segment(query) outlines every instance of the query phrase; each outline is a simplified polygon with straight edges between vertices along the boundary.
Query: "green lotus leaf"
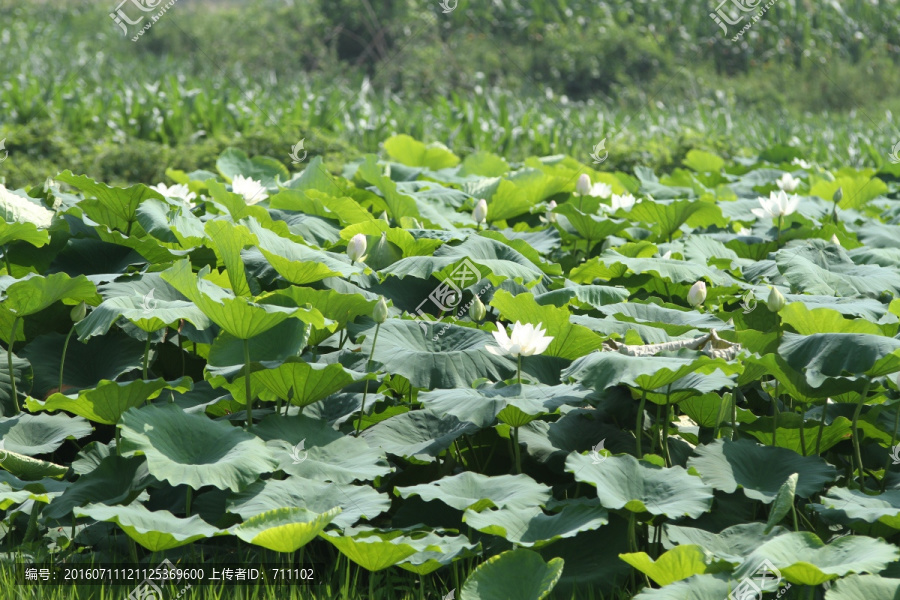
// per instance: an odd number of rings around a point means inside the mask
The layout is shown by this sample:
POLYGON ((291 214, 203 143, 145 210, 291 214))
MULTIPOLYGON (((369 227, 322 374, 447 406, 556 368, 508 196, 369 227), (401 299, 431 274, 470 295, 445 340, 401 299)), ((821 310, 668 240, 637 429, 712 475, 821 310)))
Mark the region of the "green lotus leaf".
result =
POLYGON ((588 483, 596 487, 599 500, 604 507, 612 509, 624 509, 637 513, 648 512, 655 515, 661 514, 674 518, 685 516, 696 518, 711 508, 713 496, 712 489, 680 467, 662 468, 636 459, 630 455, 608 457, 597 463, 587 456, 572 452, 566 460, 565 470, 573 474, 576 480, 588 483))
POLYGON ((835 582, 832 587, 825 592, 825 600, 900 600, 900 580, 893 578, 887 578, 874 575, 851 575, 835 582))
POLYGON ((460 600, 506 600, 513 598, 520 600, 542 600, 548 596, 562 575, 564 564, 563 559, 555 558, 546 562, 535 552, 524 549, 518 549, 501 553, 492 557, 475 569, 466 581, 461 591, 460 600))
POLYGON ((152 198, 163 199, 160 194, 143 184, 139 184, 124 188, 113 187, 106 184, 97 182, 84 175, 77 176, 67 170, 55 176, 54 180, 68 184, 83 192, 85 199, 78 203, 78 208, 94 221, 107 226, 112 229, 117 229, 127 236, 132 235, 132 230, 135 223, 137 210, 142 201, 152 198))
POLYGON ((564 501, 554 505, 554 512, 548 515, 539 506, 485 509, 480 512, 470 509, 465 511, 463 519, 468 525, 484 533, 498 535, 519 546, 540 548, 559 539, 573 537, 582 532, 596 529, 608 523, 608 513, 597 501, 587 502, 578 499, 564 501))
POLYGON ((900 371, 900 340, 877 335, 828 333, 804 336, 786 333, 777 353, 794 369, 805 373, 807 382, 813 387, 820 387, 830 378, 866 375, 870 377, 879 377, 900 371))
POLYGON ((33 375, 31 366, 28 361, 13 354, 12 369, 12 378, 10 374, 7 350, 0 349, 0 413, 7 415, 15 414, 12 390, 12 380, 15 379, 17 395, 20 396, 27 392, 31 387, 33 375))
POLYGON ((378 571, 386 569, 399 563, 421 551, 431 549, 437 550, 441 548, 430 543, 425 532, 410 533, 397 529, 386 531, 370 528, 351 528, 343 532, 323 531, 320 536, 336 547, 345 556, 368 571, 378 571))
POLYGON ((269 208, 298 212, 303 214, 340 222, 344 226, 359 223, 375 221, 375 217, 351 198, 343 195, 343 191, 335 186, 332 178, 321 174, 321 157, 315 157, 301 175, 285 184, 287 188, 269 198, 269 208), (307 183, 314 185, 320 185, 322 189, 302 188, 307 183), (320 179, 318 184, 314 179, 320 179))
POLYGON ((324 322, 318 311, 259 304, 242 297, 236 297, 223 288, 203 279, 209 270, 207 266, 196 275, 192 273, 189 261, 185 260, 176 263, 173 267, 162 273, 162 278, 195 303, 209 319, 233 336, 242 340, 249 339, 266 331, 289 318, 295 317, 315 326, 324 327, 324 322))
POLYGON ((853 319, 846 319, 840 311, 828 308, 819 308, 809 309, 803 302, 794 302, 784 307, 779 313, 784 324, 789 325, 798 333, 802 335, 810 335, 818 333, 854 333, 874 335, 885 335, 885 331, 878 325, 866 319, 861 318, 853 319))
POLYGON ((820 504, 810 504, 811 508, 821 515, 829 522, 852 526, 864 523, 879 523, 896 530, 900 530, 900 490, 889 490, 877 495, 869 495, 859 490, 852 490, 844 488, 834 487, 821 497, 820 504))
POLYGON ((572 304, 580 308, 598 308, 603 305, 623 302, 629 298, 630 293, 627 289, 623 288, 600 285, 570 285, 556 290, 534 295, 535 302, 540 305, 551 305, 559 307, 572 304))
POLYGON ((1 450, 0 455, 0 467, 21 480, 34 481, 44 478, 60 479, 69 471, 67 467, 21 454, 8 450, 1 450))
POLYGON ((295 507, 289 508, 285 507, 272 510, 259 514, 234 527, 230 531, 242 540, 276 552, 294 552, 316 538, 319 534, 341 511, 338 506, 324 513, 315 513, 305 508, 295 507))
POLYGON ((634 220, 651 225, 657 234, 657 240, 663 241, 667 239, 671 242, 673 235, 684 224, 703 227, 714 225, 724 226, 728 224, 727 220, 723 218, 721 209, 715 203, 692 200, 675 200, 671 201, 651 200, 645 200, 636 204, 629 212, 629 217, 634 220))
MULTIPOLYGON (((20 241, 28 243, 36 247, 41 247, 47 245, 50 240, 49 232, 45 229, 39 229, 35 223, 29 222, 20 222, 7 220, 0 222, 0 246, 5 246, 13 242, 20 241)), ((8 209, 4 206, 0 205, 0 210, 8 209)), ((0 199, 5 198, 1 194, 0 199)))
POLYGON ((62 301, 69 305, 74 305, 84 301, 94 304, 99 303, 100 299, 93 283, 82 274, 72 279, 64 273, 56 273, 43 277, 30 273, 24 277, 10 284, 2 287, 3 295, 2 306, 3 310, 17 317, 23 317, 37 313, 58 301, 62 301))
POLYGON ((843 249, 825 240, 809 239, 801 249, 786 248, 777 252, 775 258, 778 269, 794 290, 808 294, 817 294, 835 296, 857 296, 878 297, 884 290, 900 295, 900 270, 896 267, 883 267, 876 265, 857 265, 843 249))
POLYGON ((720 560, 699 546, 695 545, 680 545, 662 554, 654 561, 646 552, 620 554, 619 558, 626 562, 661 586, 666 586, 677 581, 683 580, 695 575, 717 573, 731 570, 734 565, 726 561, 720 560))
POLYGON ((255 430, 257 435, 266 441, 271 453, 279 463, 279 469, 292 475, 318 481, 329 481, 340 484, 346 484, 358 480, 373 480, 392 471, 383 449, 370 446, 365 440, 336 431, 325 422, 299 414, 286 417, 279 415, 271 415, 263 419, 255 430))
POLYGON ((186 413, 174 403, 129 410, 121 418, 121 456, 132 456, 140 453, 146 456, 150 473, 159 480, 175 485, 185 484, 195 489, 209 485, 222 489, 230 489, 236 492, 258 479, 261 474, 273 471, 279 464, 262 440, 255 436, 225 423, 212 421, 204 416, 186 413))
POLYGON ((665 532, 670 544, 699 546, 725 561, 731 563, 740 563, 762 543, 788 532, 783 527, 775 526, 770 531, 764 523, 754 522, 752 523, 743 523, 726 528, 717 534, 706 530, 669 524, 665 525, 665 532))
MULTIPOLYGON (((333 290, 318 290, 307 287, 292 286, 286 289, 277 291, 274 297, 281 296, 289 297, 296 306, 312 305, 328 319, 335 323, 337 330, 341 330, 350 322, 362 315, 370 315, 377 301, 367 298, 361 294, 343 293, 333 290)), ((309 346, 317 345, 332 335, 332 331, 325 329, 317 329, 310 333, 309 346)))
POLYGON ((66 439, 79 439, 91 434, 92 429, 89 423, 83 419, 70 417, 66 415, 38 415, 21 414, 8 418, 0 418, 0 437, 4 449, 28 456, 51 454, 61 446, 66 439))
POLYGON ((439 169, 454 167, 461 162, 459 158, 441 144, 426 145, 405 134, 389 137, 384 143, 384 148, 391 159, 409 166, 439 169))
POLYGON ((697 447, 694 456, 688 460, 688 465, 699 472, 704 482, 727 493, 734 493, 740 486, 747 497, 768 504, 773 502, 782 486, 793 473, 800 473, 796 488, 796 495, 805 498, 821 491, 826 484, 837 477, 836 469, 817 456, 802 456, 788 449, 760 445, 745 439, 735 441, 719 439, 709 444, 697 447))
POLYGON ((219 157, 216 163, 217 170, 230 182, 235 176, 239 175, 259 181, 266 187, 272 188, 276 186, 279 181, 285 181, 290 178, 290 172, 276 159, 264 156, 256 156, 249 158, 245 152, 236 148, 227 148, 219 157))
POLYGON ((664 329, 668 334, 676 336, 699 330, 716 329, 720 331, 730 329, 726 322, 711 314, 700 314, 696 312, 673 307, 673 305, 665 306, 635 302, 625 302, 616 304, 610 304, 597 307, 600 313, 626 321, 631 321, 664 329))
POLYGON ((740 372, 741 366, 727 363, 722 359, 714 359, 704 356, 684 358, 649 356, 630 356, 616 352, 594 352, 573 362, 571 366, 562 372, 563 379, 572 379, 600 391, 623 384, 647 391, 653 390, 670 392, 682 389, 695 390, 696 381, 688 380, 678 385, 679 380, 692 373, 710 374, 717 370, 726 376, 740 372))
MULTIPOLYGON (((805 421, 801 415, 792 413, 782 413, 778 415, 776 436, 774 445, 791 450, 796 453, 806 456, 815 455, 817 446, 823 452, 846 440, 851 439, 851 420, 841 416, 834 417, 830 424, 821 429, 822 434, 819 440, 820 421, 807 418, 805 421), (801 425, 804 431, 801 436, 801 425)), ((768 416, 755 419, 750 422, 743 422, 740 426, 740 431, 756 438, 759 442, 768 446, 773 445, 773 434, 774 418, 768 416)))
POLYGON ((799 474, 795 473, 788 477, 777 493, 768 517, 765 533, 769 533, 784 517, 794 509, 793 505, 794 501, 799 474))
POLYGON ((27 408, 31 411, 48 411, 65 410, 94 422, 110 425, 118 423, 122 415, 129 409, 142 406, 166 389, 182 392, 192 389, 192 381, 188 376, 176 381, 168 382, 161 378, 153 380, 136 380, 128 382, 100 381, 96 388, 81 391, 73 395, 66 395, 59 393, 52 394, 44 403, 29 397, 25 400, 27 408))
MULTIPOLYGON (((381 364, 381 370, 406 377, 413 386, 424 389, 467 387, 478 378, 487 378, 494 381, 506 379, 514 372, 515 366, 510 358, 493 355, 484 348, 488 345, 497 345, 493 337, 486 332, 462 326, 408 320, 390 319, 381 325, 378 336, 375 360, 381 364)), ((365 337, 361 351, 367 356, 371 353, 375 327, 374 323, 361 330, 365 337)))
POLYGON ((293 359, 276 367, 254 372, 250 375, 265 388, 283 400, 288 400, 295 406, 304 407, 323 399, 339 391, 351 383, 365 379, 363 375, 349 370, 338 364, 310 363, 293 359))
POLYGON ((451 507, 461 511, 468 509, 472 512, 478 512, 490 507, 516 509, 527 509, 541 506, 551 499, 551 489, 524 474, 488 476, 471 472, 464 472, 457 475, 446 477, 430 483, 396 488, 396 493, 404 498, 419 496, 425 501, 437 500, 451 507))
MULTIPOLYGON (((740 582, 730 581, 727 574, 705 574, 693 576, 683 580, 677 581, 659 589, 645 588, 638 594, 634 596, 634 600, 720 600, 734 593, 740 594, 744 588, 740 587, 740 582)), ((756 588, 749 588, 748 592, 742 593, 756 592, 756 588)), ((742 598, 745 596, 735 595, 734 598, 742 598)))
POLYGON ((183 546, 198 540, 228 534, 228 532, 209 525, 197 515, 186 518, 180 518, 165 510, 151 511, 139 503, 134 503, 124 506, 118 505, 114 506, 93 503, 74 509, 75 517, 88 517, 101 522, 114 522, 133 540, 151 552, 158 552, 183 546))
POLYGON ((190 322, 198 329, 204 329, 210 326, 210 321, 196 305, 186 301, 166 301, 154 299, 152 291, 149 296, 139 297, 126 297, 120 296, 107 299, 91 311, 89 315, 77 325, 76 329, 79 333, 79 340, 83 341, 91 337, 103 335, 121 318, 126 319, 141 330, 147 332, 153 332, 178 322, 183 319, 190 322))
POLYGON ((591 249, 597 243, 601 242, 610 236, 617 234, 629 226, 628 221, 599 217, 594 214, 582 212, 577 206, 580 201, 574 200, 557 207, 553 212, 564 217, 574 230, 584 239, 589 241, 591 249))
POLYGON ((574 283, 592 283, 597 278, 608 280, 624 277, 628 274, 637 275, 653 275, 667 282, 692 285, 699 280, 707 280, 718 286, 725 287, 738 284, 736 280, 725 272, 704 265, 671 259, 649 258, 635 258, 623 255, 613 250, 607 250, 598 257, 593 258, 572 270, 569 277, 574 283))
POLYGON ((300 285, 314 282, 331 277, 345 277, 363 272, 365 268, 357 264, 351 264, 346 256, 315 249, 299 244, 261 227, 254 223, 250 223, 250 230, 259 239, 258 248, 276 271, 289 282, 300 285))
POLYGON ((82 475, 64 491, 62 495, 54 499, 42 513, 45 517, 62 520, 72 513, 73 509, 93 503, 106 505, 129 504, 146 488, 151 484, 153 480, 147 468, 146 461, 139 457, 124 458, 116 455, 109 455, 100 461, 99 465, 89 473, 82 475))
POLYGON ((394 221, 399 222, 404 217, 419 218, 420 214, 415 201, 409 196, 398 192, 396 183, 388 176, 383 174, 383 168, 377 164, 377 158, 373 155, 369 154, 364 156, 364 161, 357 170, 357 177, 376 187, 381 193, 389 215, 394 221))
POLYGON ((450 415, 441 416, 428 409, 402 413, 390 417, 364 430, 362 436, 371 446, 379 448, 390 454, 421 462, 432 462, 458 438, 466 434, 473 434, 479 429, 476 424, 458 419, 450 415))
POLYGON ((427 575, 458 560, 477 556, 481 544, 475 543, 470 543, 465 536, 442 536, 435 532, 431 532, 419 540, 419 544, 428 544, 428 549, 419 551, 396 565, 405 570, 421 575, 427 575))
POLYGON ((740 578, 751 575, 757 565, 766 560, 779 570, 784 579, 795 584, 816 586, 851 573, 876 573, 886 568, 888 564, 900 559, 900 549, 882 540, 858 536, 841 537, 827 545, 811 532, 789 532, 761 544, 735 572, 734 576, 740 578))
POLYGON ((341 512, 335 516, 332 522, 341 529, 353 526, 359 519, 364 518, 371 521, 390 508, 391 501, 388 495, 380 493, 370 486, 366 485, 359 486, 327 483, 295 476, 290 476, 283 480, 270 479, 256 482, 230 498, 227 504, 228 511, 239 515, 246 520, 261 513, 283 507, 300 507, 318 513, 325 513, 336 507, 340 508, 341 512))

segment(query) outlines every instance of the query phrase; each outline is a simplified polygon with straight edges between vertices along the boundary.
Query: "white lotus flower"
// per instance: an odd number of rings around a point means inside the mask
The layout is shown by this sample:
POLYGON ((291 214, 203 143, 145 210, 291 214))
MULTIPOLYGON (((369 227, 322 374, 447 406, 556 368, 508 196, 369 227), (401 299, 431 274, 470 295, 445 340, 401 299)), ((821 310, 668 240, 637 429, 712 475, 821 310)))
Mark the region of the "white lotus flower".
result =
POLYGON ((630 211, 638 201, 631 193, 627 193, 622 195, 613 194, 611 199, 612 205, 612 211, 616 211, 623 208, 626 211, 630 211))
POLYGON ((590 178, 587 174, 583 174, 579 176, 576 185, 576 193, 582 196, 589 195, 591 190, 591 182, 590 178))
POLYGON ((590 190, 589 195, 594 197, 598 197, 602 199, 606 199, 610 197, 612 193, 612 187, 609 185, 602 182, 598 182, 592 185, 590 190))
POLYGON ((49 228, 53 217, 55 213, 38 204, 11 192, 4 186, 0 183, 0 212, 2 212, 6 222, 30 222, 40 228, 49 228))
POLYGON ((151 188, 167 198, 179 200, 188 208, 192 208, 192 201, 196 199, 196 194, 190 191, 189 187, 184 184, 178 184, 170 186, 161 183, 159 184, 151 187, 151 188))
POLYGON ((265 186, 260 181, 250 178, 246 178, 241 175, 236 175, 232 181, 232 191, 242 196, 248 204, 256 204, 265 200, 269 197, 265 186))
POLYGON ((798 158, 794 158, 790 164, 798 166, 803 169, 807 170, 811 168, 811 164, 803 159, 798 158))
POLYGON ((672 255, 672 251, 670 250, 663 254, 660 258, 664 260, 668 260, 671 259, 672 255))
POLYGON ((365 254, 367 247, 367 240, 365 235, 361 233, 354 235, 348 243, 346 253, 352 264, 365 258, 365 254))
POLYGON ((796 179, 789 173, 784 173, 782 177, 776 181, 777 186, 782 190, 789 193, 793 193, 801 183, 801 179, 796 179))
POLYGON ((472 215, 474 220, 478 224, 485 222, 488 212, 488 208, 486 199, 480 199, 476 205, 473 211, 472 215))
POLYGON ((555 223, 557 220, 557 215, 552 212, 558 206, 555 201, 551 201, 548 203, 547 210, 545 216, 545 220, 550 223, 555 223))
POLYGON ((703 304, 707 297, 707 291, 705 282, 701 280, 695 283, 688 292, 687 299, 688 303, 695 308, 703 304))
POLYGON ((507 335, 506 328, 500 327, 493 335, 499 347, 493 346, 486 346, 487 351, 499 356, 508 355, 516 358, 522 356, 530 356, 543 353, 554 338, 546 335, 541 322, 536 326, 529 324, 522 324, 517 321, 513 327, 511 337, 507 335))
POLYGON ((836 235, 837 234, 833 234, 831 240, 832 243, 839 247, 843 247, 839 239, 836 235))
POLYGON ((800 201, 800 197, 796 195, 788 196, 783 189, 779 191, 771 193, 768 199, 761 197, 759 198, 760 208, 752 209, 752 213, 758 217, 771 219, 784 217, 793 214, 796 210, 800 201))

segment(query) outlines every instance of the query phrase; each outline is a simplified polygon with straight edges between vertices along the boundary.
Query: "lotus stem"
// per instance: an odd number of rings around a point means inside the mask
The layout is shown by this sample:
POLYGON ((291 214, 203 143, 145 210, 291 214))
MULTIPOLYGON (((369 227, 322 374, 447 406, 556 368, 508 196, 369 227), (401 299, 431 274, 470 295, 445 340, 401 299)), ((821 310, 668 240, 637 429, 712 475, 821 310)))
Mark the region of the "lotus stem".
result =
POLYGON ((775 393, 772 397, 773 419, 773 438, 772 445, 776 446, 777 425, 778 421, 778 413, 779 413, 777 404, 778 388, 778 382, 776 379, 775 393))
MULTIPOLYGON (((367 396, 370 380, 367 379, 364 391, 364 395, 361 404, 360 411, 357 423, 356 433, 356 437, 359 437, 361 430, 361 423, 363 418, 366 398, 367 396)), ((366 368, 368 374, 371 367, 379 333, 381 324, 379 322, 376 326, 373 342, 366 368)))
POLYGON ((818 431, 817 436, 815 451, 817 456, 820 455, 821 442, 825 425, 825 424, 828 405, 827 400, 823 406, 821 418, 818 431))
POLYGON ((646 390, 642 390, 642 395, 636 420, 636 426, 635 430, 637 455, 639 460, 643 456, 642 449, 643 414, 646 401, 646 390))
POLYGON ((186 493, 185 508, 185 512, 187 518, 191 516, 192 488, 190 486, 187 486, 186 493))
POLYGON ((147 339, 145 344, 143 360, 143 379, 147 381, 148 377, 149 356, 151 341, 151 333, 147 331, 147 339))
POLYGON ((75 323, 73 325, 68 333, 64 343, 61 360, 60 366, 59 379, 58 392, 63 394, 63 376, 65 360, 67 352, 67 348, 71 337, 75 329, 75 323))
POLYGON ((521 384, 521 353, 517 358, 517 382, 520 386, 521 384))
POLYGON ((7 270, 7 275, 12 276, 11 271, 11 266, 8 255, 9 248, 7 244, 3 249, 3 253, 5 265, 7 270))
MULTIPOLYGON (((859 466, 859 475, 862 481, 864 475, 864 468, 861 456, 860 444, 859 444, 858 421, 862 407, 868 395, 871 384, 871 379, 866 377, 863 390, 853 415, 852 424, 852 438, 855 458, 859 466)), ((859 483, 864 487, 864 480, 859 483)))
MULTIPOLYGON (((891 443, 890 448, 892 449, 896 443, 896 434, 897 430, 900 425, 900 405, 896 406, 894 425, 892 431, 891 443)), ((882 494, 885 490, 887 481, 886 476, 888 470, 893 461, 890 453, 885 466, 885 476, 882 478, 881 487, 882 494)))
POLYGON ((248 431, 252 429, 252 424, 253 420, 252 415, 252 390, 250 374, 250 350, 249 339, 243 339, 243 348, 245 367, 245 383, 246 405, 246 425, 248 431))
POLYGON ((519 427, 517 426, 513 428, 513 444, 516 470, 516 474, 520 474, 522 472, 521 465, 521 453, 519 445, 519 434, 518 436, 519 427))
POLYGON ((19 320, 19 317, 15 317, 13 321, 12 330, 8 347, 7 355, 8 363, 8 368, 11 385, 11 391, 15 409, 15 414, 19 414, 20 410, 17 393, 16 381, 13 364, 13 348, 15 341, 15 336, 19 320))

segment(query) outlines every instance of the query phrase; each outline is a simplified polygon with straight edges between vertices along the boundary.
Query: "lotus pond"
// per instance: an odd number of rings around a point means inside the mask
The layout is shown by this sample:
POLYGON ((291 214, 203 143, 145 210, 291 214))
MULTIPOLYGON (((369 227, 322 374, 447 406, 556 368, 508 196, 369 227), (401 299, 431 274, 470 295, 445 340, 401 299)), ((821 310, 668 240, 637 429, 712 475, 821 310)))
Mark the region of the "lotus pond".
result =
MULTIPOLYGON (((887 599, 900 597, 900 391, 900 168, 825 170, 783 145, 752 158, 726 159, 696 150, 672 173, 599 171, 568 156, 533 157, 517 164, 485 151, 459 157, 447 148, 401 135, 385 140, 383 156, 368 155, 330 173, 314 155, 290 171, 280 160, 229 149, 218 159, 217 172, 168 170, 169 180, 117 188, 68 171, 25 191, 0 188, 4 273, 0 280, 0 510, 0 543, 9 598, 49 598, 60 589, 13 584, 15 564, 70 566, 246 563, 317 569, 316 586, 285 586, 279 597, 448 599, 637 598, 641 600, 755 598, 887 599)), ((165 587, 165 598, 250 597, 249 588, 184 583, 165 587)), ((65 597, 127 598, 133 586, 70 586, 65 597)))

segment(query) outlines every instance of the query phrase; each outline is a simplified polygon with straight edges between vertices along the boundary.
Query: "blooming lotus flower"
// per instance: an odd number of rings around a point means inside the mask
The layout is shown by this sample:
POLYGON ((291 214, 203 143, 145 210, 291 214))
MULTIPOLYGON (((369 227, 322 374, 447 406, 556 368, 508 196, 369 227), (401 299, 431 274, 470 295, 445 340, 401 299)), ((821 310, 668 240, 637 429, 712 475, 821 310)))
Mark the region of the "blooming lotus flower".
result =
POLYGON ((707 297, 707 290, 705 282, 701 280, 695 283, 690 289, 687 296, 687 300, 690 305, 696 308, 704 303, 707 297))
POLYGON ((367 247, 367 240, 365 235, 360 233, 353 236, 347 246, 346 252, 352 263, 365 259, 365 254, 367 247))
POLYGON ((486 221, 486 219, 488 212, 488 208, 487 203, 485 199, 480 199, 477 204, 472 214, 473 218, 478 225, 486 221))
POLYGON ((800 197, 796 195, 788 196, 783 189, 778 192, 771 192, 769 199, 759 197, 760 208, 752 209, 752 213, 760 218, 782 218, 795 212, 800 202, 800 197))
POLYGON ((784 173, 782 177, 776 181, 777 186, 782 190, 786 192, 790 193, 794 192, 801 183, 801 179, 796 179, 789 173, 784 173))
POLYGON ((548 203, 547 210, 545 216, 545 220, 550 223, 555 223, 557 220, 557 215, 552 212, 558 205, 555 201, 551 201, 548 203))
POLYGON ((638 201, 631 193, 627 193, 623 195, 612 194, 612 211, 616 211, 623 208, 626 211, 630 211, 638 201))
POLYGON ((602 199, 606 199, 610 197, 612 193, 612 187, 609 185, 602 182, 596 182, 591 188, 589 194, 594 197, 598 197, 602 199))
POLYGON ((786 303, 785 297, 774 287, 770 287, 770 293, 767 300, 767 308, 774 313, 780 312, 784 307, 786 303))
POLYGON ((554 338, 546 335, 541 322, 536 327, 531 324, 522 324, 517 321, 513 327, 511 337, 507 335, 506 328, 500 327, 493 335, 499 347, 487 345, 486 349, 493 354, 500 356, 507 355, 517 358, 523 356, 530 356, 543 353, 554 338))
POLYGON ((265 200, 269 197, 265 186, 262 185, 262 182, 251 178, 246 178, 241 175, 236 175, 232 181, 232 191, 241 195, 248 204, 256 204, 265 200))
POLYGON ((803 159, 798 158, 794 158, 790 164, 798 166, 803 169, 807 170, 811 168, 811 164, 803 159))
POLYGON ((192 201, 196 199, 196 194, 190 191, 189 187, 184 184, 177 184, 169 187, 161 183, 159 184, 151 187, 151 188, 167 198, 179 200, 189 209, 192 207, 192 201))
POLYGON ((582 196, 590 195, 591 189, 591 182, 590 178, 587 174, 583 174, 579 176, 576 185, 576 193, 582 196))

